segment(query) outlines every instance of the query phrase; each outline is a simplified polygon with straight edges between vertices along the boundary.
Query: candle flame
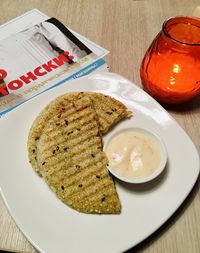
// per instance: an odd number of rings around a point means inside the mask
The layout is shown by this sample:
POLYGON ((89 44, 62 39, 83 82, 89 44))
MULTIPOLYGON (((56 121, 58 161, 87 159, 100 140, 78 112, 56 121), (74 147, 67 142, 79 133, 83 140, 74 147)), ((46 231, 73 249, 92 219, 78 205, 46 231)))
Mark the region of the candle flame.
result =
POLYGON ((178 64, 174 64, 173 68, 173 72, 177 74, 180 72, 180 66, 178 64))

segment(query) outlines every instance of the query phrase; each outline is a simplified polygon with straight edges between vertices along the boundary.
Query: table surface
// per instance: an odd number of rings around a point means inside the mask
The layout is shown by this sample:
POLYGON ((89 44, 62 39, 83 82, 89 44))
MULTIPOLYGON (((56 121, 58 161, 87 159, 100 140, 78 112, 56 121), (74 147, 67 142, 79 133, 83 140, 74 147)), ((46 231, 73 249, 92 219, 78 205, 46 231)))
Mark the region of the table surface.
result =
MULTIPOLYGON (((141 86, 139 71, 140 64, 146 50, 152 40, 159 31, 164 20, 170 17, 180 15, 191 15, 199 3, 199 0, 102 0, 48 0, 0 0, 1 9, 0 24, 18 16, 29 10, 36 8, 50 16, 54 16, 70 28, 109 50, 110 52, 106 59, 111 71, 120 74, 141 86)), ((198 179, 192 191, 182 205, 172 217, 155 233, 134 248, 129 252, 168 253, 200 253, 200 179, 198 179)), ((1 197, 0 198, 0 249, 8 250, 16 252, 36 252, 17 227, 9 214, 1 197)), ((199 151, 200 149, 200 133, 199 129, 200 121, 200 97, 198 97, 186 105, 165 107, 168 111, 177 121, 183 128, 191 138, 199 151)))

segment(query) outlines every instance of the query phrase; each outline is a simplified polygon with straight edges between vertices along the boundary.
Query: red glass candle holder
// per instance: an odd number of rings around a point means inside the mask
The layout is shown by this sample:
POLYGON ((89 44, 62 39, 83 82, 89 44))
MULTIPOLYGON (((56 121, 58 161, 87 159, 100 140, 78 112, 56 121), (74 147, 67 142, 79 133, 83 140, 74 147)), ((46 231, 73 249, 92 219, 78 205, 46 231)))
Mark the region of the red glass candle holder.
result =
POLYGON ((177 104, 185 102, 191 99, 195 96, 200 93, 200 19, 192 17, 175 17, 164 22, 161 31, 154 40, 147 51, 141 64, 140 73, 142 82, 144 89, 159 101, 172 104, 177 104))

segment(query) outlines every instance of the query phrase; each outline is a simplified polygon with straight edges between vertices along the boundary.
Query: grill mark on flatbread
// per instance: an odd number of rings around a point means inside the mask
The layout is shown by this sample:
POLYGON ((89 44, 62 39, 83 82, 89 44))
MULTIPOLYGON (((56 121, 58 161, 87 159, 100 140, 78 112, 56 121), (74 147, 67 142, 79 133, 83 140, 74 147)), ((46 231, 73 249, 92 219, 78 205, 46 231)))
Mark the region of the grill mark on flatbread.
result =
MULTIPOLYGON (((101 176, 103 177, 99 180, 93 177, 91 176, 93 175, 88 174, 88 175, 80 180, 75 181, 71 184, 70 185, 66 185, 65 182, 60 181, 58 182, 53 182, 53 185, 57 187, 56 188, 57 192, 62 192, 62 186, 64 187, 65 191, 65 197, 68 198, 76 198, 76 195, 79 194, 80 200, 78 201, 82 201, 81 200, 85 194, 85 191, 88 191, 88 189, 93 188, 93 191, 94 193, 100 190, 100 186, 101 185, 103 184, 105 188, 108 183, 107 175, 101 176), (82 185, 80 182, 81 180, 84 182, 82 185), (95 184, 95 191, 94 188, 94 181, 96 181, 95 184), (83 191, 83 196, 79 193, 83 191), (81 184, 81 187, 79 187, 80 185, 81 184), (100 182, 102 183, 100 184, 99 182, 100 182)), ((110 187, 112 184, 111 180, 109 183, 110 187)), ((89 196, 92 197, 92 194, 89 196)))
POLYGON ((88 106, 86 107, 81 110, 79 109, 77 112, 74 107, 73 110, 71 108, 71 112, 69 114, 62 111, 63 112, 59 114, 58 112, 58 118, 55 118, 54 121, 56 123, 61 123, 63 119, 64 120, 66 118, 68 118, 69 121, 72 122, 79 119, 80 118, 84 115, 85 116, 86 116, 86 112, 87 112, 89 108, 88 106), (76 111, 76 113, 74 116, 74 112, 76 111))
MULTIPOLYGON (((105 174, 100 181, 94 178, 88 176, 86 179, 90 178, 90 180, 86 181, 84 181, 85 178, 82 179, 83 182, 81 187, 79 187, 80 183, 80 181, 77 181, 72 184, 68 185, 65 185, 63 182, 65 197, 70 199, 78 197, 80 197, 79 201, 81 201, 83 199, 88 197, 89 194, 91 198, 93 194, 97 194, 97 192, 101 193, 101 187, 112 186, 113 186, 113 184, 111 180, 108 180, 108 175, 105 174), (94 180, 96 181, 94 187, 94 180)), ((61 187, 58 187, 58 191, 60 192, 64 192, 63 191, 61 187)))
POLYGON ((99 117, 99 120, 101 128, 102 133, 103 133, 107 132, 109 128, 111 128, 113 124, 115 124, 118 120, 118 116, 125 112, 125 116, 124 114, 125 118, 127 113, 127 117, 128 115, 126 108, 122 103, 112 98, 112 102, 111 103, 110 96, 103 95, 98 93, 95 93, 94 96, 95 102, 94 107, 97 114, 97 115, 101 115, 101 117, 99 117))
MULTIPOLYGON (((41 149, 42 152, 44 152, 43 160, 45 160, 45 161, 50 157, 52 157, 52 154, 54 150, 56 150, 57 145, 59 148, 59 152, 55 152, 54 157, 60 153, 61 153, 60 151, 66 152, 67 150, 64 149, 70 149, 77 145, 79 145, 84 144, 88 142, 88 138, 97 137, 97 134, 99 133, 94 132, 94 126, 93 126, 89 129, 87 129, 87 135, 85 136, 81 136, 78 140, 76 136, 77 135, 71 135, 68 139, 66 136, 66 139, 63 138, 57 139, 57 142, 53 143, 53 141, 49 142, 48 145, 44 145, 41 149), (69 143, 70 141, 70 145, 69 143), (64 139, 64 142, 63 140, 64 139)), ((99 143, 99 147, 101 144, 102 143, 99 143)))
MULTIPOLYGON (((89 114, 84 113, 84 118, 83 118, 81 122, 80 120, 80 127, 82 124, 82 126, 86 125, 88 121, 92 121, 93 119, 93 115, 91 113, 87 113, 89 114)), ((61 125, 59 126, 65 128, 66 126, 66 117, 63 117, 62 120, 56 122, 57 125, 61 125)), ((70 120, 70 118, 67 119, 69 120, 67 120, 70 127, 70 123, 71 124, 75 125, 78 120, 79 122, 79 118, 83 117, 82 116, 81 114, 80 117, 76 118, 77 119, 70 120)), ((55 131, 51 128, 49 129, 48 130, 47 128, 46 133, 51 134, 51 132, 55 131)), ((74 130, 71 128, 69 128, 69 130, 74 130)))
MULTIPOLYGON (((48 172, 48 170, 51 170, 56 165, 58 166, 59 164, 61 159, 63 162, 67 161, 66 160, 66 157, 70 162, 68 163, 66 162, 66 166, 67 165, 75 166, 80 164, 80 162, 85 160, 88 156, 91 157, 89 153, 89 156, 86 152, 82 154, 81 157, 77 154, 76 157, 70 154, 68 155, 70 156, 64 156, 64 159, 62 155, 58 155, 62 158, 60 159, 58 157, 58 163, 56 163, 52 164, 51 161, 48 161, 46 162, 47 166, 43 167, 43 171, 48 172), (73 156, 73 160, 72 158, 73 156)), ((97 158, 99 158, 99 156, 103 159, 104 155, 103 157, 101 157, 103 153, 104 152, 100 152, 98 153, 94 152, 95 156, 95 160, 93 157, 93 161, 96 161, 97 158)), ((108 162, 106 157, 105 160, 105 164, 109 163, 108 162)))
MULTIPOLYGON (((90 200, 91 202, 96 200, 97 199, 102 197, 102 196, 107 194, 104 193, 103 195, 103 191, 102 191, 103 189, 105 193, 107 189, 109 190, 108 188, 112 187, 112 183, 109 183, 105 184, 105 182, 100 180, 96 183, 102 185, 98 187, 98 191, 97 193, 95 189, 93 189, 92 184, 87 188, 92 187, 91 188, 92 190, 88 192, 88 195, 90 195, 90 200)), ((86 198, 89 196, 86 195, 81 197, 80 203, 84 203, 86 198)), ((78 197, 79 193, 78 191, 73 197, 78 197)), ((109 194, 106 196, 109 197, 109 194)), ((85 189, 87 190, 89 189, 85 189)))
MULTIPOLYGON (((75 155, 77 154, 77 151, 74 151, 74 147, 77 145, 72 145, 74 146, 68 146, 68 149, 70 149, 70 153, 68 150, 68 152, 63 150, 60 151, 60 148, 53 156, 52 154, 52 150, 45 150, 47 153, 48 151, 47 156, 41 158, 44 160, 42 162, 48 163, 48 167, 56 165, 54 164, 58 164, 63 161, 64 161, 66 157, 69 159, 70 159, 75 155), (59 156, 63 156, 63 153, 67 156, 62 159, 59 159, 59 156), (52 162, 48 160, 52 160, 53 157, 56 161, 56 163, 50 163, 52 162)), ((90 148, 92 148, 100 145, 99 140, 95 140, 97 141, 95 142, 90 143, 87 147, 90 148)), ((88 140, 86 139, 82 144, 83 147, 79 147, 79 152, 85 152, 86 150, 86 149, 83 144, 88 140)), ((98 151, 98 148, 97 149, 98 151)))
MULTIPOLYGON (((105 179, 107 183, 107 179, 108 173, 105 173, 103 165, 95 172, 91 171, 91 167, 86 169, 90 171, 82 174, 84 175, 80 177, 82 178, 80 179, 84 182, 83 185, 84 189, 88 187, 93 186, 94 189, 94 180, 95 178, 96 182, 95 184, 97 188, 98 186, 98 182, 103 181, 105 179), (101 180, 99 180, 94 176, 98 173, 99 174, 101 174, 101 180)), ((70 184, 63 182, 68 188, 69 186, 69 193, 70 191, 70 187, 73 186, 77 186, 79 181, 81 180, 77 180, 78 176, 79 176, 78 174, 74 174, 72 180, 70 184)), ((73 194, 76 192, 72 192, 69 194, 73 194)), ((78 192, 78 187, 77 190, 78 192)))
MULTIPOLYGON (((89 131, 93 129, 93 127, 95 127, 94 119, 93 119, 90 114, 90 117, 86 117, 88 116, 88 114, 84 115, 85 119, 82 119, 80 122, 79 126, 77 127, 77 118, 75 121, 71 121, 67 120, 68 121, 68 125, 66 128, 66 122, 65 125, 58 125, 60 126, 56 131, 56 127, 54 124, 54 128, 52 125, 51 129, 46 131, 47 135, 47 138, 52 138, 52 141, 54 144, 55 142, 53 138, 55 138, 58 136, 60 136, 60 140, 62 141, 57 141, 57 143, 53 145, 53 144, 51 145, 52 147, 57 144, 58 145, 59 145, 66 141, 74 142, 73 141, 72 139, 77 139, 76 137, 76 133, 77 133, 81 134, 78 132, 82 130, 85 131, 89 131), (68 137, 68 133, 72 132, 73 130, 73 134, 70 134, 68 137), (64 138, 63 135, 66 134, 66 135, 64 138), (62 136, 60 135, 62 132, 62 136)), ((48 148, 50 149, 50 143, 46 143, 48 144, 47 147, 48 148)), ((46 149, 42 150, 45 151, 45 150, 46 149)), ((83 115, 82 116, 83 118, 83 115)))
POLYGON ((99 166, 93 166, 95 165, 91 163, 90 166, 84 168, 78 169, 74 167, 72 167, 71 171, 67 171, 70 173, 67 173, 69 178, 62 178, 62 172, 59 173, 59 171, 57 172, 55 178, 52 174, 50 179, 54 181, 54 184, 63 184, 66 188, 67 186, 69 191, 70 191, 70 187, 76 185, 78 185, 78 183, 80 180, 84 182, 85 182, 86 186, 88 184, 87 180, 93 181, 94 177, 97 181, 99 180, 96 178, 96 175, 100 175, 101 179, 102 179, 109 174, 108 171, 106 171, 104 170, 105 166, 106 165, 99 162, 98 165, 99 166))
MULTIPOLYGON (((74 136, 76 135, 76 131, 74 130, 73 129, 74 134, 69 137, 67 135, 66 138, 64 140, 61 138, 57 139, 57 142, 55 143, 54 144, 52 140, 49 144, 50 145, 45 145, 43 149, 41 150, 45 151, 49 151, 51 154, 53 149, 54 150, 57 145, 58 147, 59 145, 60 149, 65 149, 70 147, 70 148, 76 145, 78 145, 86 141, 87 141, 87 137, 94 137, 98 135, 96 134, 90 135, 94 129, 94 127, 90 127, 92 128, 88 129, 88 135, 85 137, 80 138, 82 139, 77 140, 74 136), (69 141, 73 143, 69 145, 67 145, 67 144, 69 141)), ((66 133, 68 132, 64 133, 62 134, 68 134, 66 133)), ((59 135, 60 134, 56 135, 59 136, 59 135)))
MULTIPOLYGON (((114 116, 118 114, 115 112, 104 110, 106 111, 101 112, 104 113, 100 119, 102 125, 111 125, 113 121, 113 119, 109 116, 112 115, 108 113, 112 113, 113 115, 114 116)), ((119 108, 121 109, 118 109, 118 111, 121 115, 123 113, 123 109, 119 108)), ((100 114, 100 110, 96 109, 97 113, 99 112, 100 114)), ((103 109, 105 108, 101 108, 101 110, 103 109)))
MULTIPOLYGON (((95 171, 93 171, 94 167, 94 165, 92 164, 88 167, 82 168, 78 170, 75 167, 74 170, 70 171, 68 175, 69 176, 71 177, 71 180, 66 179, 61 176, 62 173, 59 174, 59 171, 58 174, 58 179, 60 175, 59 183, 60 182, 66 186, 69 187, 75 184, 77 184, 80 179, 79 178, 80 174, 83 181, 89 178, 93 181, 93 179, 97 180, 99 179, 95 177, 98 176, 100 176, 101 179, 108 175, 108 173, 105 173, 104 169, 104 165, 101 163, 97 166, 95 166, 95 171)), ((55 180, 57 179, 55 178, 54 178, 55 180)))
POLYGON ((91 163, 89 166, 85 167, 78 168, 74 166, 69 168, 68 167, 68 171, 67 176, 71 179, 63 177, 63 171, 61 170, 54 172, 50 175, 52 177, 48 180, 54 180, 54 182, 65 182, 65 186, 66 185, 69 187, 75 183, 79 180, 79 178, 80 174, 82 178, 89 176, 95 175, 103 175, 103 174, 107 175, 109 173, 104 171, 103 172, 103 167, 105 167, 105 164, 101 162, 99 162, 98 166, 91 163))
MULTIPOLYGON (((75 200, 79 201, 80 206, 81 205, 84 205, 88 198, 88 195, 90 198, 90 205, 94 203, 95 202, 100 201, 100 203, 103 196, 106 197, 107 195, 107 200, 110 198, 114 198, 115 196, 115 192, 109 189, 114 187, 111 186, 113 186, 112 183, 108 183, 105 181, 98 181, 96 185, 98 188, 94 188, 92 184, 86 188, 81 191, 79 191, 72 195, 73 196, 67 195, 68 200, 69 198, 69 203, 71 202, 72 204, 75 200), (98 189, 98 191, 96 190, 98 189)), ((59 192, 61 195, 62 193, 61 191, 61 193, 59 192)))
MULTIPOLYGON (((59 140, 57 143, 57 144, 61 144, 63 142, 61 141, 60 140, 61 139, 63 139, 72 141, 77 138, 73 136, 76 136, 75 132, 76 133, 80 134, 81 127, 85 132, 85 130, 88 131, 93 130, 95 126, 95 124, 92 120, 88 122, 88 124, 83 125, 76 127, 78 126, 71 127, 69 128, 65 127, 61 128, 63 129, 57 130, 54 129, 54 132, 48 133, 46 134, 48 134, 47 138, 55 138, 59 137, 60 137, 60 139, 59 140), (62 135, 61 137, 60 136, 61 132, 63 136, 64 134, 65 136, 63 137, 62 135), (73 131, 73 133, 70 132, 73 131), (78 128, 80 129, 77 129, 78 128)), ((50 145, 50 141, 48 144, 48 148, 50 145)))
POLYGON ((28 140, 28 146, 29 160, 31 163, 31 164, 36 171, 38 171, 37 163, 35 160, 35 156, 32 152, 32 150, 37 150, 37 144, 41 134, 42 134, 44 127, 48 121, 49 120, 57 113, 60 113, 60 111, 63 111, 59 109, 66 106, 66 108, 70 106, 71 107, 70 101, 65 98, 69 95, 68 94, 63 96, 63 98, 61 102, 59 97, 54 100, 47 105, 41 112, 35 120, 30 130, 28 140))
MULTIPOLYGON (((99 156, 95 157, 95 161, 90 160, 92 159, 85 159, 85 160, 80 162, 74 166, 69 167, 67 172, 69 176, 74 174, 75 172, 76 174, 77 169, 84 169, 84 168, 93 166, 96 167, 102 166, 102 163, 105 164, 107 163, 107 158, 104 163, 101 156, 101 160, 96 158, 100 158, 98 157, 99 156), (95 162, 95 166, 94 166, 94 162, 95 162)), ((60 177, 63 172, 63 168, 64 170, 66 165, 67 167, 67 164, 66 163, 62 163, 62 166, 59 168, 58 166, 55 170, 55 166, 52 166, 53 170, 53 173, 52 170, 49 170, 47 176, 51 176, 53 179, 54 174, 58 173, 58 177, 60 177), (53 174, 50 174, 51 173, 53 174)))
MULTIPOLYGON (((91 198, 92 198, 95 194, 97 199, 98 198, 97 196, 102 194, 101 192, 102 188, 111 187, 112 187, 112 182, 108 182, 107 178, 105 177, 101 179, 103 180, 99 180, 95 183, 95 187, 94 188, 94 184, 93 180, 87 184, 83 185, 80 190, 80 188, 79 185, 76 185, 74 184, 72 189, 69 189, 70 191, 69 195, 67 191, 65 191, 65 194, 66 198, 70 199, 74 199, 79 198, 79 202, 82 203, 83 203, 88 196, 91 198)), ((59 191, 61 191, 60 189, 59 191)))

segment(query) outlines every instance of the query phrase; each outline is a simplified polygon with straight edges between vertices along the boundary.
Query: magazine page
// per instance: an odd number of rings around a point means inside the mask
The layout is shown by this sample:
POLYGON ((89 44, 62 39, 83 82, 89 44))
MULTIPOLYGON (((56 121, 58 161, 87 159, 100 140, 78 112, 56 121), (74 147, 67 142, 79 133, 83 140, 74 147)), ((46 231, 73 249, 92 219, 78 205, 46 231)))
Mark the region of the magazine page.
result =
POLYGON ((16 33, 11 33, 9 36, 4 34, 4 38, 0 40, 0 114, 2 114, 42 92, 72 78, 76 78, 94 71, 98 67, 106 63, 99 54, 93 51, 82 41, 58 20, 55 18, 49 18, 44 20, 16 33))

